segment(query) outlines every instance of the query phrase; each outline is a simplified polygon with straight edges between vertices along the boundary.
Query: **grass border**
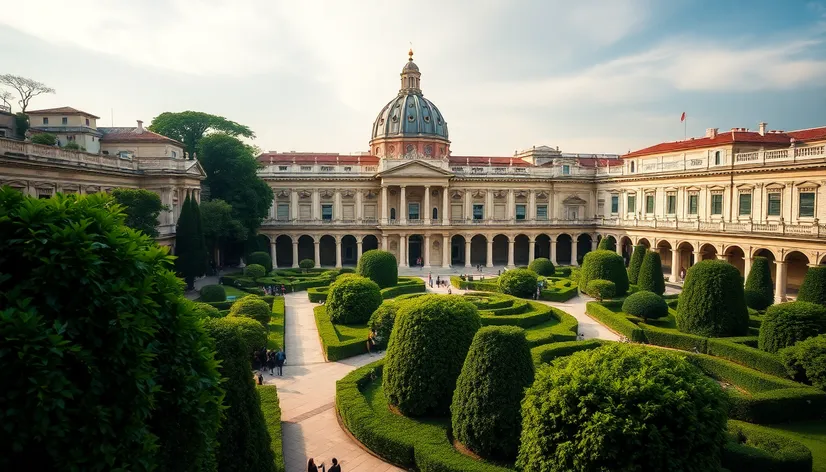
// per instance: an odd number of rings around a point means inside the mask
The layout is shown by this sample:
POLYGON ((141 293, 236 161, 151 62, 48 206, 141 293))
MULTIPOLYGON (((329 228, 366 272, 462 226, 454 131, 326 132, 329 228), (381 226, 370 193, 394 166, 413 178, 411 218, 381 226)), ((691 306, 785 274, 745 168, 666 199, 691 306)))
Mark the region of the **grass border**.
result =
POLYGON ((260 408, 263 414, 270 438, 270 446, 274 456, 274 466, 276 472, 286 472, 283 454, 283 440, 281 422, 281 410, 276 386, 273 384, 265 385, 255 386, 258 390, 260 403, 260 408))
POLYGON ((326 307, 322 305, 313 308, 313 312, 323 352, 326 360, 332 362, 362 354, 367 352, 366 346, 367 338, 350 340, 351 341, 341 342, 335 332, 335 328, 326 311, 326 307))
POLYGON ((286 352, 285 339, 285 300, 283 296, 277 296, 273 301, 271 318, 268 327, 268 336, 267 349, 274 350, 280 348, 286 352))

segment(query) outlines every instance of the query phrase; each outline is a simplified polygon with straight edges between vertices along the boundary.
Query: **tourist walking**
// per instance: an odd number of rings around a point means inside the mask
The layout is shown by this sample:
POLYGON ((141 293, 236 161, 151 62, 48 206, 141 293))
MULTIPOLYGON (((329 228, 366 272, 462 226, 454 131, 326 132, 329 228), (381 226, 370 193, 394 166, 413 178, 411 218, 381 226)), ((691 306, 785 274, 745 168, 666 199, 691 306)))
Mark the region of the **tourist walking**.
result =
POLYGON ((283 366, 286 360, 286 356, 283 350, 280 347, 279 350, 275 353, 273 357, 275 366, 277 367, 278 375, 283 377, 283 366))
POLYGON ((318 466, 316 466, 316 465, 313 458, 309 458, 308 463, 307 472, 319 472, 319 466, 322 472, 326 472, 325 466, 323 462, 318 466))
POLYGON ((276 353, 272 351, 270 351, 267 355, 268 359, 267 360, 267 367, 270 371, 270 375, 273 376, 276 365, 276 361, 275 357, 276 353))
POLYGON ((341 472, 341 469, 336 458, 332 458, 331 463, 332 461, 332 465, 330 469, 329 468, 329 472, 341 472))

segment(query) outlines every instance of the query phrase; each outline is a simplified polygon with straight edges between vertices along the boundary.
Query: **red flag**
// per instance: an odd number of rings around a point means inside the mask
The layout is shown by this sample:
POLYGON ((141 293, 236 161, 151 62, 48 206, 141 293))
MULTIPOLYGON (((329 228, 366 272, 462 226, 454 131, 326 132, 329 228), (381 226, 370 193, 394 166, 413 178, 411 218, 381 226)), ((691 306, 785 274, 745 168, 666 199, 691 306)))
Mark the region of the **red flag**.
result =
POLYGON ((683 122, 685 121, 686 117, 686 113, 684 112, 682 112, 680 121, 683 122))

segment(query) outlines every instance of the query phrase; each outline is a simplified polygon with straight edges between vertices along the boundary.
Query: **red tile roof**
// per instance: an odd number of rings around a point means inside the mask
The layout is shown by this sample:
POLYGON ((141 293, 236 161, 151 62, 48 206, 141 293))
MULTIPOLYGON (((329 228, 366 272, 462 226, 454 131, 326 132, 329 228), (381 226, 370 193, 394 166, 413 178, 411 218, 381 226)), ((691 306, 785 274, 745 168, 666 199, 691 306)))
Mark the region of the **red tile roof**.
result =
POLYGON ((481 165, 506 166, 527 167, 531 167, 530 163, 520 158, 502 157, 465 156, 454 156, 452 155, 448 157, 450 165, 481 165))
POLYGON ((321 164, 356 164, 373 165, 378 164, 380 158, 370 155, 343 155, 332 153, 273 153, 267 152, 258 156, 258 161, 264 164, 275 163, 294 163, 312 164, 316 163, 321 164))
POLYGON ((186 147, 178 141, 148 130, 145 128, 139 130, 137 127, 101 127, 97 129, 103 133, 103 137, 100 138, 100 141, 106 143, 115 143, 119 142, 128 143, 163 143, 172 144, 184 148, 186 147))
POLYGON ((795 138, 796 141, 809 141, 826 140, 826 127, 820 127, 818 128, 813 128, 801 130, 792 131, 785 133, 791 137, 795 138))
POLYGON ((600 167, 619 166, 623 165, 622 159, 611 159, 589 158, 578 158, 577 160, 581 167, 600 167))
POLYGON ((70 107, 58 107, 56 108, 44 109, 32 111, 27 111, 26 113, 31 115, 50 114, 79 115, 85 116, 96 119, 99 119, 99 117, 83 111, 70 107))

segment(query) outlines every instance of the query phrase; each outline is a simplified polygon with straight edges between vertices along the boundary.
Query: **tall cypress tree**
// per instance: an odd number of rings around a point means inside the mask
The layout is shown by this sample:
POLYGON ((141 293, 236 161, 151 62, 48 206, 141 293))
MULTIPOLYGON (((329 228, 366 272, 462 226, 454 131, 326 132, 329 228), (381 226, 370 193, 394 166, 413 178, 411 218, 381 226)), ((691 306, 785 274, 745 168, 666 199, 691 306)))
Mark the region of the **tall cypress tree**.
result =
POLYGON ((204 274, 205 270, 205 245, 202 231, 198 231, 201 227, 198 206, 193 200, 187 197, 183 204, 176 228, 176 270, 184 279, 189 290, 193 289, 195 278, 204 274))
POLYGON ((634 250, 630 260, 628 270, 629 282, 632 284, 638 284, 638 279, 639 271, 647 251, 646 247, 642 245, 634 246, 634 250))
POLYGON ((755 256, 753 259, 751 269, 745 282, 745 297, 748 307, 758 310, 763 310, 774 303, 774 285, 772 281, 769 261, 766 257, 755 256))

